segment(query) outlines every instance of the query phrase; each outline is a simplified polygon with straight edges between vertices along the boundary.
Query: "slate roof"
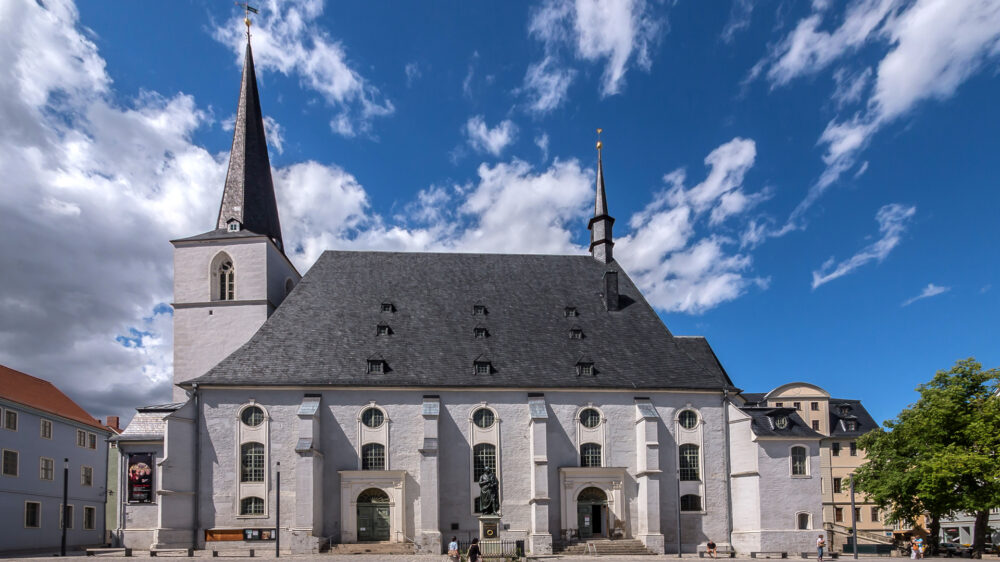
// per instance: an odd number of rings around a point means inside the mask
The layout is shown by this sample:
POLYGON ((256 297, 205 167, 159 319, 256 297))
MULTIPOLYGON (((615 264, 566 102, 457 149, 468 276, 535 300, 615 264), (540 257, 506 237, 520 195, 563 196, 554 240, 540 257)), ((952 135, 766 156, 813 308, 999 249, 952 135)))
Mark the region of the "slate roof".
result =
POLYGON ((137 413, 122 433, 109 439, 113 441, 154 441, 163 439, 166 426, 165 417, 185 404, 183 403, 171 403, 137 408, 137 413))
POLYGON ((94 428, 110 432, 108 428, 93 417, 50 382, 4 366, 0 365, 0 398, 81 423, 94 428))
POLYGON ((744 398, 747 406, 755 406, 760 404, 766 398, 766 393, 754 393, 742 392, 740 395, 744 398))
POLYGON ((226 229, 229 221, 234 218, 242 224, 241 228, 264 234, 274 240, 279 249, 283 249, 280 225, 269 161, 264 128, 251 47, 248 40, 246 51, 229 165, 216 229, 226 229))
POLYGON ((230 231, 226 229, 217 229, 197 235, 170 241, 172 242, 181 242, 207 240, 229 239, 248 238, 266 236, 246 229, 242 229, 238 231, 230 231))
POLYGON ((830 437, 858 437, 878 427, 877 423, 859 400, 831 398, 829 402, 830 432, 830 437), (856 421, 856 431, 848 431, 847 427, 843 422, 849 420, 856 421), (846 416, 840 414, 841 406, 846 406, 848 411, 846 416))
POLYGON ((294 385, 347 386, 693 389, 720 389, 733 387, 721 367, 704 367, 681 347, 698 348, 702 343, 678 343, 618 263, 603 264, 588 256, 404 253, 326 251, 286 299, 248 342, 194 382, 204 385, 294 385), (618 271, 621 310, 607 312, 600 293, 605 271, 618 271), (366 373, 367 359, 379 353, 385 359, 385 374, 366 373), (484 355, 492 361, 491 375, 474 375, 473 360, 484 355), (577 375, 576 362, 584 356, 594 359, 595 376, 577 375), (383 321, 391 326, 391 335, 377 336, 376 326, 383 321), (569 329, 576 325, 584 331, 583 339, 569 339, 569 329), (475 339, 474 327, 488 327, 489 337, 475 339), (474 303, 486 306, 486 315, 473 315, 474 303), (565 317, 565 307, 576 307, 579 316, 565 317), (390 302, 395 312, 381 312, 382 303, 390 302))
POLYGON ((728 374, 716 355, 705 337, 701 336, 675 336, 675 340, 681 348, 700 364, 707 369, 714 372, 716 377, 727 382, 730 387, 734 386, 728 374))
POLYGON ((825 436, 811 429, 796 412, 794 408, 750 407, 744 407, 739 409, 751 417, 751 428, 755 435, 771 437, 797 437, 818 439, 825 436), (789 423, 785 429, 779 429, 775 427, 772 421, 774 415, 787 415, 789 423))

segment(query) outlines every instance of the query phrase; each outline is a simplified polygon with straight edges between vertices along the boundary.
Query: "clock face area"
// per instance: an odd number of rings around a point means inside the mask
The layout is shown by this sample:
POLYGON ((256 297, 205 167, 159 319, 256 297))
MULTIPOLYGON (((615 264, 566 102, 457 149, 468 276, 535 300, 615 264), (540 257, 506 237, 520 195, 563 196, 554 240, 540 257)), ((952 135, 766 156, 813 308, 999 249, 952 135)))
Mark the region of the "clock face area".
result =
POLYGON ((775 424, 776 428, 780 429, 784 429, 788 427, 788 420, 787 416, 777 416, 775 419, 775 424))

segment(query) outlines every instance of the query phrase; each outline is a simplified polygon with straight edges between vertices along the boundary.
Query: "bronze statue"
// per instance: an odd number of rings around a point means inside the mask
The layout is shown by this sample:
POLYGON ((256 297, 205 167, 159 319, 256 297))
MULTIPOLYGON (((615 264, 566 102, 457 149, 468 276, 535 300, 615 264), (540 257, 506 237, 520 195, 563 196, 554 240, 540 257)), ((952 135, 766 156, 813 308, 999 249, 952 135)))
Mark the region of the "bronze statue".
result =
POLYGON ((480 496, 480 512, 484 515, 497 515, 499 512, 499 494, 498 496, 499 486, 498 479, 492 469, 486 468, 480 477, 478 482, 481 491, 480 496))

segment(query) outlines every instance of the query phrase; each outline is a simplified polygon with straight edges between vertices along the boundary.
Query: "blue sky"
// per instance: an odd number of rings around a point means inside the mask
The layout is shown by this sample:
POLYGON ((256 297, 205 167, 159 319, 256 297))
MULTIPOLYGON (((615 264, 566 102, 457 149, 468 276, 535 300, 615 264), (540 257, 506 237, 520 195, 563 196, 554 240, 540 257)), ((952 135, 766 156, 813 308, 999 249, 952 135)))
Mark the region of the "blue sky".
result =
MULTIPOLYGON (((857 0, 850 2, 606 2, 549 0, 527 3, 342 3, 302 0, 259 3, 253 42, 285 237, 293 260, 304 272, 324 248, 561 253, 585 252, 595 164, 595 128, 604 127, 606 185, 621 260, 674 333, 706 335, 739 387, 759 392, 796 379, 818 384, 839 397, 861 398, 879 421, 915 400, 914 387, 960 358, 975 356, 988 367, 1000 365, 997 238, 1000 9, 996 2, 965 0, 857 0)), ((13 63, 0 72, 0 113, 10 124, 0 135, 0 163, 10 182, 0 193, 0 233, 10 242, 0 255, 0 363, 55 381, 96 414, 119 413, 139 403, 169 400, 171 260, 168 239, 212 228, 231 139, 242 53, 242 13, 230 2, 59 2, 15 2, 0 9, 0 31, 12 38, 0 54, 13 63)))

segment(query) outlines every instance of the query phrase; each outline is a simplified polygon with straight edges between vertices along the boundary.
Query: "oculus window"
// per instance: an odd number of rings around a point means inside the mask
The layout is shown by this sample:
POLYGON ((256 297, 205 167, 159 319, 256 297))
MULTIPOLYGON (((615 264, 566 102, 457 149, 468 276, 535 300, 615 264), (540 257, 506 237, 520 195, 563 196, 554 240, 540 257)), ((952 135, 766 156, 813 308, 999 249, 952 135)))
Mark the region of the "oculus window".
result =
POLYGON ((378 428, 384 423, 384 414, 379 408, 372 407, 365 410, 362 414, 362 423, 369 428, 378 428))
POLYGON ((495 416, 492 410, 485 408, 480 408, 473 413, 473 420, 476 426, 483 429, 487 429, 493 425, 495 421, 495 416))
POLYGON ((698 420, 698 416, 694 411, 690 410, 685 410, 680 413, 679 418, 680 425, 685 429, 693 429, 696 427, 698 420))
POLYGON ((595 428, 600 424, 601 418, 600 414, 595 408, 587 408, 581 412, 580 419, 583 426, 589 428, 595 428))
POLYGON ((246 408, 245 408, 241 414, 241 419, 242 423, 250 427, 257 427, 264 421, 264 414, 262 409, 256 406, 251 406, 246 408))

